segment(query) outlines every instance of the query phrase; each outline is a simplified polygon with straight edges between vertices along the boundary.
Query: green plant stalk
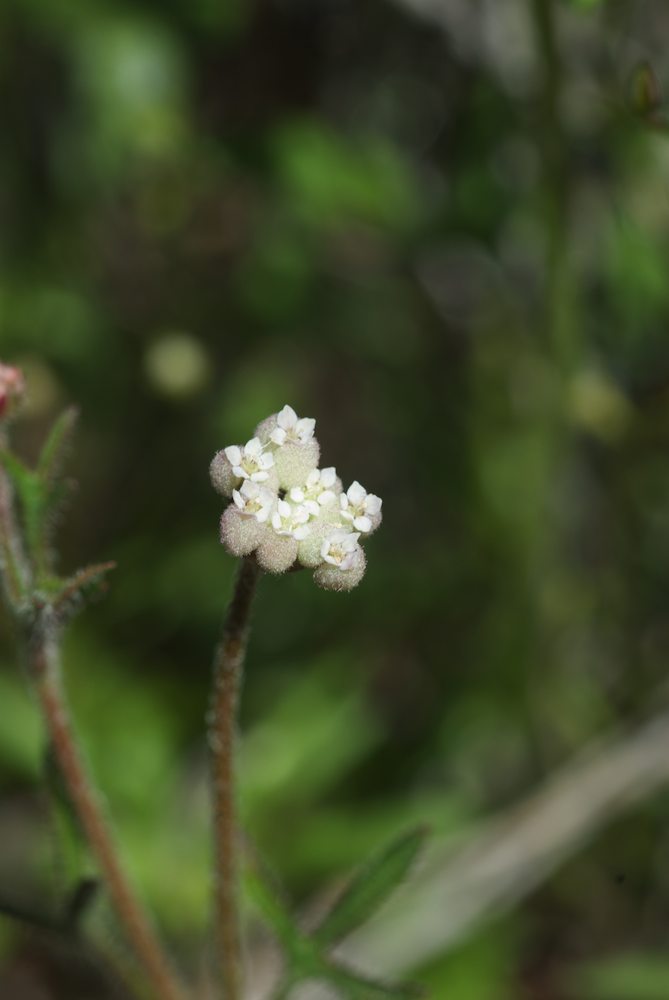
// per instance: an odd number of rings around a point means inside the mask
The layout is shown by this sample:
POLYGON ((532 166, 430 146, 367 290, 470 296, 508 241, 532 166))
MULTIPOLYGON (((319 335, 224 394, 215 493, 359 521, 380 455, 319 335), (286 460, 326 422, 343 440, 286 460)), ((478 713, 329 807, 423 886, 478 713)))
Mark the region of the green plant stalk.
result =
POLYGON ((117 915, 152 988, 153 995, 160 1000, 185 1000, 186 993, 159 941, 150 918, 136 895, 119 858, 117 848, 86 766, 71 723, 62 686, 58 626, 49 607, 39 610, 28 638, 29 666, 48 734, 71 801, 89 845, 99 865, 117 915))
POLYGON ((247 648, 251 608, 260 571, 254 559, 246 558, 240 563, 231 600, 224 624, 222 638, 215 655, 209 726, 213 807, 215 872, 215 941, 216 959, 225 1000, 241 1000, 243 985, 243 958, 240 907, 240 879, 239 862, 240 834, 237 815, 237 721, 244 662, 247 648))
POLYGON ((529 10, 535 34, 537 57, 541 64, 541 74, 538 98, 538 140, 542 163, 542 178, 547 257, 546 326, 550 344, 561 375, 565 378, 572 374, 579 359, 579 344, 573 312, 575 290, 568 246, 569 224, 570 168, 567 141, 560 107, 563 87, 563 70, 558 41, 554 0, 529 0, 529 10))

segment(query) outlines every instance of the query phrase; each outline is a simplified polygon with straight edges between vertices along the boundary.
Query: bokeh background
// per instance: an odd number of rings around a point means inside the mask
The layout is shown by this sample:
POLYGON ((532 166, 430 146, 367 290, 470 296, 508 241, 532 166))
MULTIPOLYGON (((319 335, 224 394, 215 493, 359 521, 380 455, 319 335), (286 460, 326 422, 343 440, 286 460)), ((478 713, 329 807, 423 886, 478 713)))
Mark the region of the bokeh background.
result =
MULTIPOLYGON (((82 418, 70 466, 78 484, 59 532, 62 569, 108 558, 119 562, 107 596, 77 621, 66 642, 67 680, 83 737, 129 859, 176 949, 191 965, 199 962, 210 888, 204 717, 211 658, 235 567, 216 541, 220 504, 206 473, 214 450, 247 438, 258 420, 287 403, 315 418, 326 463, 384 498, 385 524, 368 545, 368 576, 351 596, 320 592, 306 573, 262 582, 243 701, 245 817, 258 847, 298 904, 318 896, 378 845, 416 821, 428 821, 436 839, 457 836, 518 801, 603 733, 627 734, 666 703, 669 585, 669 146, 663 104, 669 13, 663 0, 185 0, 97 3, 80 0, 7 0, 0 10, 0 357, 26 368, 31 396, 15 439, 26 457, 34 456, 51 421, 66 404, 77 403, 82 418)), ((438 997, 457 1000, 655 1000, 669 996, 669 795, 660 792, 600 828, 531 894, 412 972, 438 997)), ((0 898, 43 913, 91 863, 71 837, 53 837, 40 725, 3 618, 0 669, 0 898)), ((0 952, 7 998, 79 996, 72 983, 61 993, 36 931, 0 916, 0 952)), ((102 907, 97 932, 115 936, 102 907)))

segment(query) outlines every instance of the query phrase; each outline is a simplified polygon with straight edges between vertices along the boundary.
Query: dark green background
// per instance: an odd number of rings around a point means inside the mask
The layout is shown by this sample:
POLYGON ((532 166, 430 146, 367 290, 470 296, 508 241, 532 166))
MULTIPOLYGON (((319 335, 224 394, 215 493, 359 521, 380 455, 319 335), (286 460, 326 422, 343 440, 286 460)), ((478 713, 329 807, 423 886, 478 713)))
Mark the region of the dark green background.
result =
MULTIPOLYGON (((639 97, 656 83, 637 69, 647 59, 662 85, 669 21, 663 0, 594 2, 446 0, 440 5, 374 0, 170 0, 130 4, 11 0, 0 8, 0 357, 26 367, 31 397, 16 442, 31 457, 58 410, 74 401, 82 412, 71 469, 79 484, 59 534, 63 569, 106 558, 119 561, 107 598, 78 621, 67 640, 67 676, 80 727, 128 855, 178 950, 197 957, 209 894, 204 717, 211 658, 235 566, 216 541, 220 502, 207 481, 212 452, 249 437, 257 421, 287 403, 315 419, 325 462, 384 498, 384 525, 368 545, 369 567, 364 583, 347 597, 318 591, 307 573, 262 581, 243 705, 245 813, 258 846, 298 899, 307 898, 397 831, 421 819, 443 836, 516 800, 602 731, 631 729, 664 701, 669 633, 669 146, 661 107, 639 97)), ((616 824, 527 901, 422 975, 439 999, 645 1000, 669 995, 669 966, 661 963, 669 933, 669 799, 665 794, 616 824), (642 955, 630 986, 601 974, 573 987, 578 972, 621 951, 642 955)), ((0 895, 50 906, 54 849, 47 835, 40 729, 4 626, 0 675, 0 895)), ((19 940, 9 921, 0 921, 0 949, 11 967, 19 940)), ((88 865, 70 845, 59 867, 69 879, 88 865)))

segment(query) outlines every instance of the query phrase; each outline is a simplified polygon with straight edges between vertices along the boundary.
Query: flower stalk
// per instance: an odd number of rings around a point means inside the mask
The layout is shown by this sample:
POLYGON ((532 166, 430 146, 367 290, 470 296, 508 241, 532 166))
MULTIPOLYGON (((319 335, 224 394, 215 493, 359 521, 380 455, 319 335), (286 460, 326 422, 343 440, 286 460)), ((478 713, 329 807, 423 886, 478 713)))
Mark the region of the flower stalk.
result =
POLYGON ((58 624, 52 610, 47 606, 38 610, 28 636, 29 668, 53 751, 74 809, 91 850, 98 863, 117 915, 152 988, 153 994, 159 1000, 185 1000, 186 993, 161 946, 150 918, 136 895, 120 860, 116 845, 78 744, 69 715, 62 686, 58 624))
POLYGON ((250 613, 261 570, 252 556, 240 562, 233 593, 224 624, 222 638, 215 655, 209 730, 212 780, 215 874, 215 941, 216 959, 225 1000, 241 1000, 243 985, 243 957, 240 906, 240 833, 237 812, 237 718, 244 664, 249 634, 250 613))

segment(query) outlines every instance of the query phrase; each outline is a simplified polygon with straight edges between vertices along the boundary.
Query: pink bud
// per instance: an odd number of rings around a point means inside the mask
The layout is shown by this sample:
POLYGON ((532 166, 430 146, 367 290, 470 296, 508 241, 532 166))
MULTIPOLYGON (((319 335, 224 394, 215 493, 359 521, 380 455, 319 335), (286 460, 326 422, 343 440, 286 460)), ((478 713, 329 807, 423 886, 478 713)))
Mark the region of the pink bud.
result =
POLYGON ((6 365, 0 362, 0 419, 8 416, 20 401, 25 392, 25 379, 22 371, 17 367, 6 365))

